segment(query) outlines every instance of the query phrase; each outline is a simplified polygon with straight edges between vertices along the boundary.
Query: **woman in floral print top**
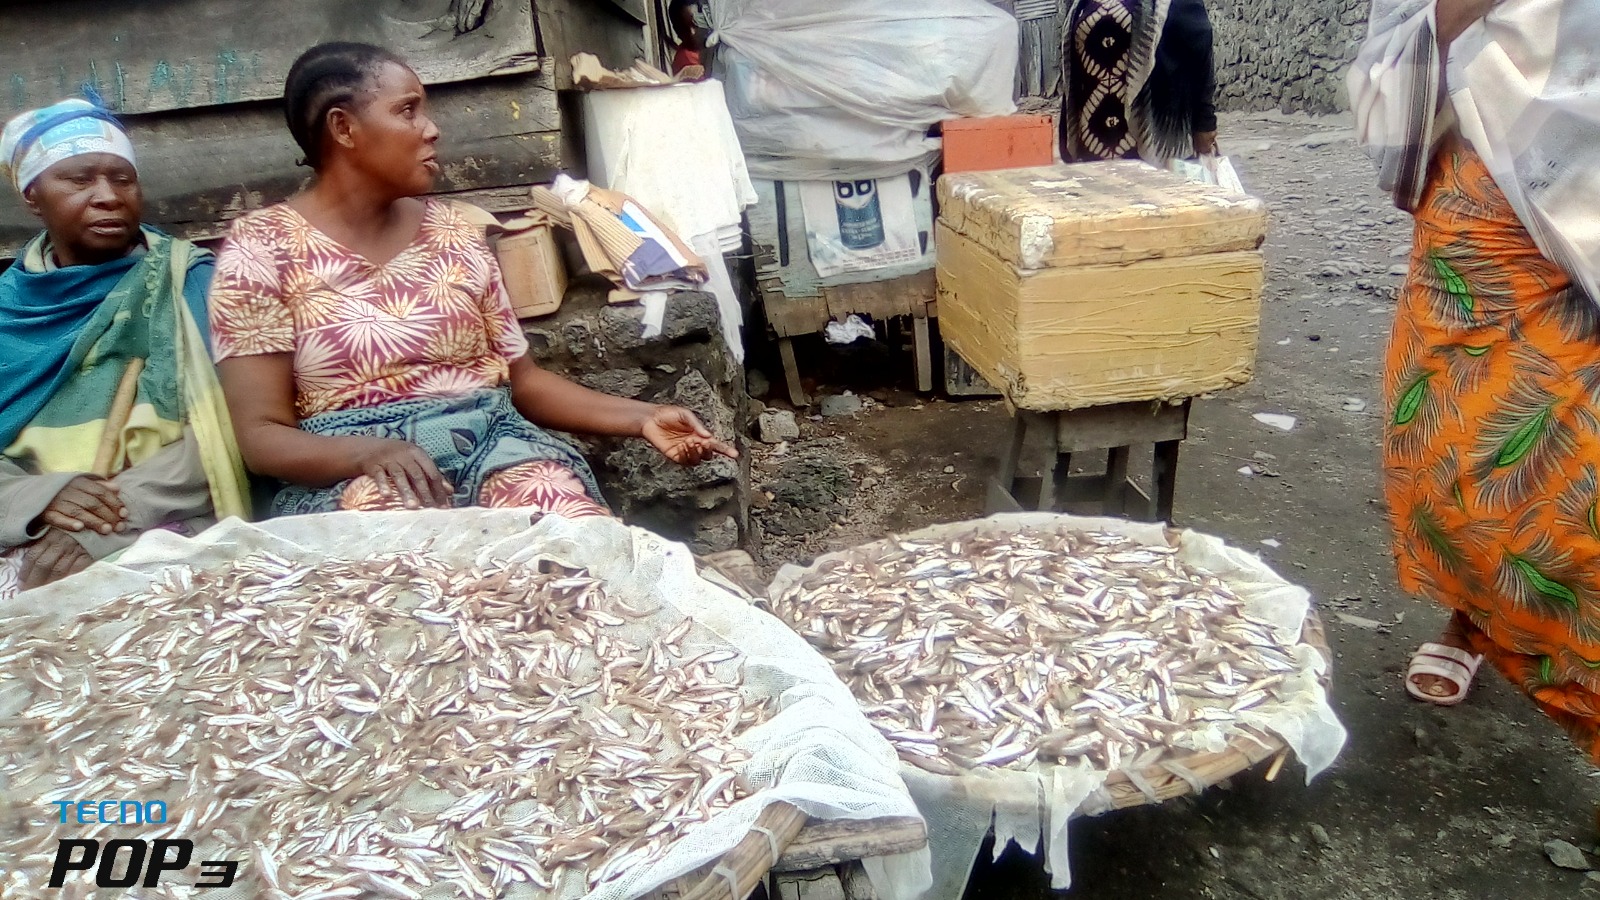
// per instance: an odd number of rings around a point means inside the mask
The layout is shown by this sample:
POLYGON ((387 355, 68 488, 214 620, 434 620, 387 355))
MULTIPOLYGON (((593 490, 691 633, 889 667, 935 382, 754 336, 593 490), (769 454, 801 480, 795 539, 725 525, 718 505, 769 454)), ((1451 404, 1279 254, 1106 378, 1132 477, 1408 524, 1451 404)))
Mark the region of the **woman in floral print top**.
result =
POLYGON ((285 84, 285 104, 291 132, 317 175, 310 187, 287 201, 239 219, 219 256, 210 305, 214 349, 244 458, 254 472, 286 483, 273 503, 276 513, 460 506, 533 506, 568 515, 605 513, 592 475, 576 450, 544 430, 644 438, 673 461, 689 466, 736 453, 684 408, 649 404, 592 391, 536 367, 507 299, 496 262, 478 230, 444 202, 424 199, 439 171, 435 148, 440 132, 428 116, 425 91, 413 71, 394 54, 371 45, 335 43, 309 49, 294 65, 285 84))

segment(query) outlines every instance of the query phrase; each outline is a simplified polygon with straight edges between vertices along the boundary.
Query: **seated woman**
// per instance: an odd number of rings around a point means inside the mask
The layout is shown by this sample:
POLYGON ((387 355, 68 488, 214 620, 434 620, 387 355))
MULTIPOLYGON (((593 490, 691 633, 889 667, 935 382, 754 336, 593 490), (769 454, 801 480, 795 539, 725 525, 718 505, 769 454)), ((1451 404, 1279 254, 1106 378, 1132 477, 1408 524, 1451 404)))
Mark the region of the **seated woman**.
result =
POLYGON ((591 471, 573 447, 542 429, 644 438, 677 463, 691 465, 734 449, 714 438, 689 410, 619 398, 589 390, 536 367, 501 283, 499 267, 479 231, 446 202, 423 198, 440 170, 435 151, 440 132, 428 115, 425 90, 412 70, 394 54, 371 45, 331 42, 305 52, 286 76, 285 103, 289 129, 317 176, 309 187, 287 201, 238 219, 219 257, 211 301, 212 330, 222 381, 245 460, 252 471, 288 483, 273 500, 276 514, 480 505, 532 507, 572 517, 607 513, 591 471))
POLYGON ((209 252, 140 225, 142 198, 131 143, 110 114, 85 100, 71 100, 15 117, 0 135, 0 171, 20 192, 27 207, 46 226, 0 280, 0 599, 65 576, 131 544, 141 532, 157 528, 200 530, 220 515, 246 515, 244 478, 217 380, 205 348, 205 295, 213 264, 209 252))

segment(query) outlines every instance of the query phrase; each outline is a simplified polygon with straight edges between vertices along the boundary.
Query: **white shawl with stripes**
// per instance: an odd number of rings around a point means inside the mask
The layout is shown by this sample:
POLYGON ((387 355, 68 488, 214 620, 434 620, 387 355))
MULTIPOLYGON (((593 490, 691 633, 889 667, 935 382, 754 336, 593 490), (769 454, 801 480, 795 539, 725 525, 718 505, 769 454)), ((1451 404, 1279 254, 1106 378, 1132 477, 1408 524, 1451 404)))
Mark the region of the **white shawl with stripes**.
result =
POLYGON ((1593 299, 1600 303, 1600 0, 1504 0, 1453 42, 1441 68, 1435 41, 1435 0, 1374 0, 1368 35, 1347 78, 1358 138, 1377 164, 1381 182, 1402 209, 1413 210, 1421 197, 1430 153, 1448 129, 1457 127, 1481 158, 1544 254, 1565 268, 1593 299))

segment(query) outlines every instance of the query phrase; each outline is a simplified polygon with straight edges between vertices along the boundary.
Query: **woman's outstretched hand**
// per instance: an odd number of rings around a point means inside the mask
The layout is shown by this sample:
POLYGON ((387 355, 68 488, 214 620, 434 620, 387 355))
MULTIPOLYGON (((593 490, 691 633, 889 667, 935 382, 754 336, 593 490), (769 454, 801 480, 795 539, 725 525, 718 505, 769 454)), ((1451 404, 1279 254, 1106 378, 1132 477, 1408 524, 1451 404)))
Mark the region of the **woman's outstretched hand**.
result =
POLYGON ((732 459, 738 459, 738 453, 732 446, 716 438, 690 410, 675 406, 656 406, 642 427, 642 436, 667 458, 678 464, 688 466, 698 464, 719 455, 732 459))
POLYGON ((418 446, 406 441, 381 438, 365 438, 363 446, 356 458, 363 473, 373 479, 382 493, 387 496, 398 496, 407 509, 436 508, 451 508, 454 490, 428 455, 418 446))

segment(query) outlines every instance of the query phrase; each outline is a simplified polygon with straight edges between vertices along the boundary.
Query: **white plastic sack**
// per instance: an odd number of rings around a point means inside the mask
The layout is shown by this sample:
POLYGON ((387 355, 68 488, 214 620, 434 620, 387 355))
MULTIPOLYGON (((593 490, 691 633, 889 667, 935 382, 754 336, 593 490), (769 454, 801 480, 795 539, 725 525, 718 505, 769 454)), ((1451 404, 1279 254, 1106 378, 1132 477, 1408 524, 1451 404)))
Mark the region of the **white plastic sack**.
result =
MULTIPOLYGON (((1027 771, 987 768, 956 777, 937 776, 904 764, 901 775, 927 822, 933 862, 933 885, 921 900, 960 900, 977 851, 992 824, 997 857, 1013 841, 1029 852, 1042 852, 1055 889, 1070 887, 1067 827, 1073 817, 1101 814, 1112 807, 1102 788, 1107 774, 1081 762, 1078 766, 1050 765, 1027 771)), ((1285 699, 1250 710, 1245 723, 1280 736, 1306 767, 1308 780, 1325 770, 1342 750, 1347 734, 1329 705, 1320 680, 1329 663, 1308 644, 1294 647, 1299 668, 1284 684, 1285 699)), ((1255 556, 1227 545, 1216 537, 1185 530, 1177 533, 1178 559, 1222 577, 1240 597, 1248 614, 1271 624, 1279 641, 1295 646, 1311 604, 1308 592, 1280 577, 1255 556)), ((939 541, 974 532, 999 533, 1063 527, 1121 534, 1142 544, 1165 546, 1169 544, 1166 526, 1115 519, 1041 513, 998 514, 983 520, 935 526, 903 536, 907 541, 939 541)), ((808 569, 788 565, 779 571, 768 596, 778 595, 846 552, 819 557, 808 569)))
POLYGON ((1228 192, 1243 196, 1247 194, 1235 168, 1228 157, 1214 154, 1207 154, 1199 157, 1197 161, 1177 159, 1169 161, 1168 166, 1169 170, 1193 182, 1216 185, 1228 192))
POLYGON ((924 254, 916 216, 909 174, 890 178, 799 183, 810 259, 819 276, 825 278, 916 263, 924 254))
MULTIPOLYGON (((0 604, 0 616, 41 615, 57 623, 123 594, 145 589, 158 573, 176 565, 221 568, 241 556, 266 550, 295 562, 370 557, 430 544, 432 554, 464 565, 492 560, 524 562, 547 559, 568 567, 581 567, 607 583, 609 593, 631 606, 658 611, 639 626, 667 631, 688 616, 721 642, 745 654, 744 690, 758 697, 778 697, 778 713, 737 740, 753 756, 743 769, 754 795, 682 835, 659 863, 602 886, 585 900, 629 900, 715 859, 740 842, 765 805, 783 800, 820 819, 859 819, 918 815, 898 775, 896 754, 864 717, 852 696, 820 656, 784 624, 698 576, 688 548, 608 518, 570 520, 548 515, 530 528, 528 510, 469 510, 385 513, 337 513, 278 519, 256 526, 231 519, 192 540, 161 531, 145 534, 115 565, 100 563, 77 575, 0 604)), ((876 892, 887 900, 911 900, 929 885, 928 852, 924 851, 864 861, 876 892)), ((212 890, 216 900, 253 897, 259 884, 243 878, 234 891, 212 890)), ((16 695, 0 693, 0 715, 14 715, 16 695)))
POLYGON ((712 0, 710 15, 718 75, 726 84, 729 105, 753 176, 773 180, 827 180, 883 177, 902 174, 937 151, 938 143, 925 136, 930 125, 952 117, 1006 115, 1015 111, 1014 90, 1018 59, 1018 26, 1014 17, 982 0, 712 0))

